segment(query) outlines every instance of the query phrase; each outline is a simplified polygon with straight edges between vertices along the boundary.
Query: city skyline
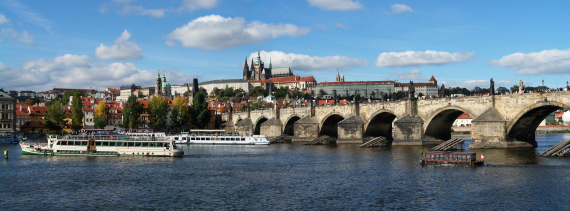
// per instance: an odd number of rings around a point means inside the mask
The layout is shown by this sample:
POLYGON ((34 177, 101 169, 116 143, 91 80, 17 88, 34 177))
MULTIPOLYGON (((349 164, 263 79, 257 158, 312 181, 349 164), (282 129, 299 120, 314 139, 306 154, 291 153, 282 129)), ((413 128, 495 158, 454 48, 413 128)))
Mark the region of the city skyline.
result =
POLYGON ((4 79, 0 87, 6 90, 24 90, 43 91, 53 88, 101 89, 129 84, 153 86, 156 70, 165 71, 170 83, 177 84, 188 82, 196 75, 200 80, 233 79, 241 78, 244 58, 250 61, 261 51, 261 58, 268 66, 270 59, 273 67, 289 67, 298 76, 314 76, 318 82, 333 81, 337 70, 344 72, 347 81, 389 80, 426 82, 432 75, 447 87, 489 87, 489 79, 494 78, 495 88, 504 86, 508 88, 523 80, 526 86, 539 86, 560 87, 565 86, 570 67, 570 50, 566 40, 568 15, 564 9, 568 2, 558 1, 549 3, 504 1, 464 2, 374 1, 324 0, 302 0, 285 2, 188 0, 163 2, 122 0, 116 1, 63 2, 6 0, 0 3, 0 77, 4 79))

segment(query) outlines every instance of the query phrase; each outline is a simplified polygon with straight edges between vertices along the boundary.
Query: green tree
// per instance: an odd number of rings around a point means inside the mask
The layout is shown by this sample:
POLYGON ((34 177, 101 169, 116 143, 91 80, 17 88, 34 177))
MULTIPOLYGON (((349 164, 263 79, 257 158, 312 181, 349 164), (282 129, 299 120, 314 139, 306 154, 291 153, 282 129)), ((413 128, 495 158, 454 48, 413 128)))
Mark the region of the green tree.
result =
POLYGON ((66 111, 64 106, 59 103, 54 103, 48 107, 47 108, 47 112, 43 114, 46 121, 46 127, 51 130, 56 130, 61 131, 63 127, 67 126, 68 124, 67 120, 65 120, 66 118, 66 111))
POLYGON ((107 119, 108 109, 105 101, 101 101, 101 102, 97 104, 97 106, 94 111, 94 118, 95 128, 99 128, 100 129, 104 128, 107 124, 107 119))
POLYGON ((510 89, 511 92, 518 92, 519 90, 519 86, 517 85, 513 85, 510 89))
POLYGON ((289 92, 289 91, 288 87, 282 87, 278 89, 272 94, 276 97, 285 97, 289 92))
POLYGON ((137 97, 136 96, 131 94, 131 96, 130 96, 125 104, 123 112, 123 126, 126 128, 137 128, 141 123, 140 115, 142 114, 143 110, 142 105, 137 101, 137 97))
POLYGON ((205 100, 205 96, 203 92, 198 92, 194 98, 193 100, 192 117, 192 124, 199 128, 204 128, 210 120, 211 114, 208 108, 208 102, 205 100))
POLYGON ((173 102, 173 105, 170 117, 171 121, 171 123, 180 128, 187 127, 189 122, 190 109, 188 105, 188 100, 182 97, 176 97, 173 102))
POLYGON ((148 105, 149 109, 148 109, 150 117, 150 124, 157 130, 162 128, 166 125, 167 121, 168 109, 168 100, 164 98, 160 95, 156 95, 149 100, 148 105))
POLYGON ((377 94, 373 91, 372 90, 369 96, 369 98, 374 99, 376 95, 377 94))
POLYGON ((247 111, 247 108, 245 104, 243 105, 242 106, 240 110, 241 111, 247 111))
POLYGON ((249 96, 256 97, 261 96, 259 95, 263 96, 265 92, 262 88, 261 86, 258 86, 254 87, 254 88, 250 90, 249 95, 249 96))
POLYGON ((71 111, 72 114, 71 119, 72 120, 71 124, 71 128, 75 131, 77 131, 83 128, 83 118, 84 118, 82 101, 80 96, 78 95, 74 95, 72 100, 71 111))
POLYGON ((87 95, 84 91, 78 90, 68 90, 70 91, 66 91, 63 96, 59 97, 58 95, 59 102, 63 105, 67 105, 69 102, 69 98, 72 96, 74 96, 74 98, 78 97, 78 98, 82 97, 86 97, 87 95))

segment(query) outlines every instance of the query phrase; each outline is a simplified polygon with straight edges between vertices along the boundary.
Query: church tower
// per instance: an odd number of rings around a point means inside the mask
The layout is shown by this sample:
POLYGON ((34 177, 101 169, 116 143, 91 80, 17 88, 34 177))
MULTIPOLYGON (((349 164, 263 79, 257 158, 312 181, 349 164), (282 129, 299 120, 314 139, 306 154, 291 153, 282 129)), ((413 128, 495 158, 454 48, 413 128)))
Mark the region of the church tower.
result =
POLYGON ((250 75, 249 72, 249 67, 247 63, 247 58, 246 56, 243 72, 243 79, 245 80, 249 80, 250 75))
POLYGON ((162 85, 162 96, 165 97, 171 97, 171 86, 166 80, 165 74, 163 72, 162 85))
POLYGON ((344 74, 342 71, 340 78, 340 82, 345 82, 344 75, 344 74))
POLYGON ((252 57, 251 63, 250 70, 248 74, 249 74, 248 80, 255 80, 256 75, 255 77, 254 64, 253 59, 252 57))
POLYGON ((255 76, 251 78, 253 78, 253 80, 258 80, 265 79, 265 78, 264 74, 262 77, 262 73, 264 72, 264 63, 261 61, 260 56, 260 52, 258 49, 258 53, 257 60, 253 65, 254 69, 253 73, 255 73, 255 76))
POLYGON ((337 69, 337 73, 335 78, 335 82, 340 82, 340 78, 338 70, 337 69))
POLYGON ((158 74, 155 85, 155 91, 154 95, 157 95, 162 94, 162 82, 159 71, 157 69, 158 74))

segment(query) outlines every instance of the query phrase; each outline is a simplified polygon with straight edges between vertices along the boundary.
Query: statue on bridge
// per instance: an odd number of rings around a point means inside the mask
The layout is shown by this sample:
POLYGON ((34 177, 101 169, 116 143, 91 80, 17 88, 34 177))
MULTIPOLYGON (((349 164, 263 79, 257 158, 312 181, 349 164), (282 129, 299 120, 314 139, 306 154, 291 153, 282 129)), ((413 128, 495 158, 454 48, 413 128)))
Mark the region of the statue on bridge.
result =
POLYGON ((523 81, 521 80, 519 80, 519 93, 523 93, 523 81))
POLYGON ((443 98, 445 95, 445 88, 444 84, 442 84, 439 94, 440 98, 443 98))
POLYGON ((493 78, 491 78, 490 83, 490 95, 495 95, 494 83, 493 78))
POLYGON ((410 81, 408 91, 408 99, 410 99, 411 100, 414 96, 415 98, 415 88, 413 84, 413 81, 410 81))

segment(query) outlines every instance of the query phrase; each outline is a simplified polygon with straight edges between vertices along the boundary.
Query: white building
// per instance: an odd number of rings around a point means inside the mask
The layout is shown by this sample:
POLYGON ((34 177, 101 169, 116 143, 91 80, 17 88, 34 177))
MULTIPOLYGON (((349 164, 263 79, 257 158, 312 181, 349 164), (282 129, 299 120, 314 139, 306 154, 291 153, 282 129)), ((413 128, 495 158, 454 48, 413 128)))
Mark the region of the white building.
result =
POLYGON ((470 116, 465 113, 463 113, 456 119, 452 125, 452 127, 470 127, 472 124, 472 118, 470 116))
MULTIPOLYGON (((424 96, 429 97, 433 97, 438 96, 439 90, 437 84, 437 80, 432 76, 428 83, 416 83, 414 82, 415 93, 415 97, 418 97, 420 93, 424 96)), ((395 86, 395 92, 401 91, 402 92, 407 92, 410 84, 408 83, 396 83, 395 86)))

